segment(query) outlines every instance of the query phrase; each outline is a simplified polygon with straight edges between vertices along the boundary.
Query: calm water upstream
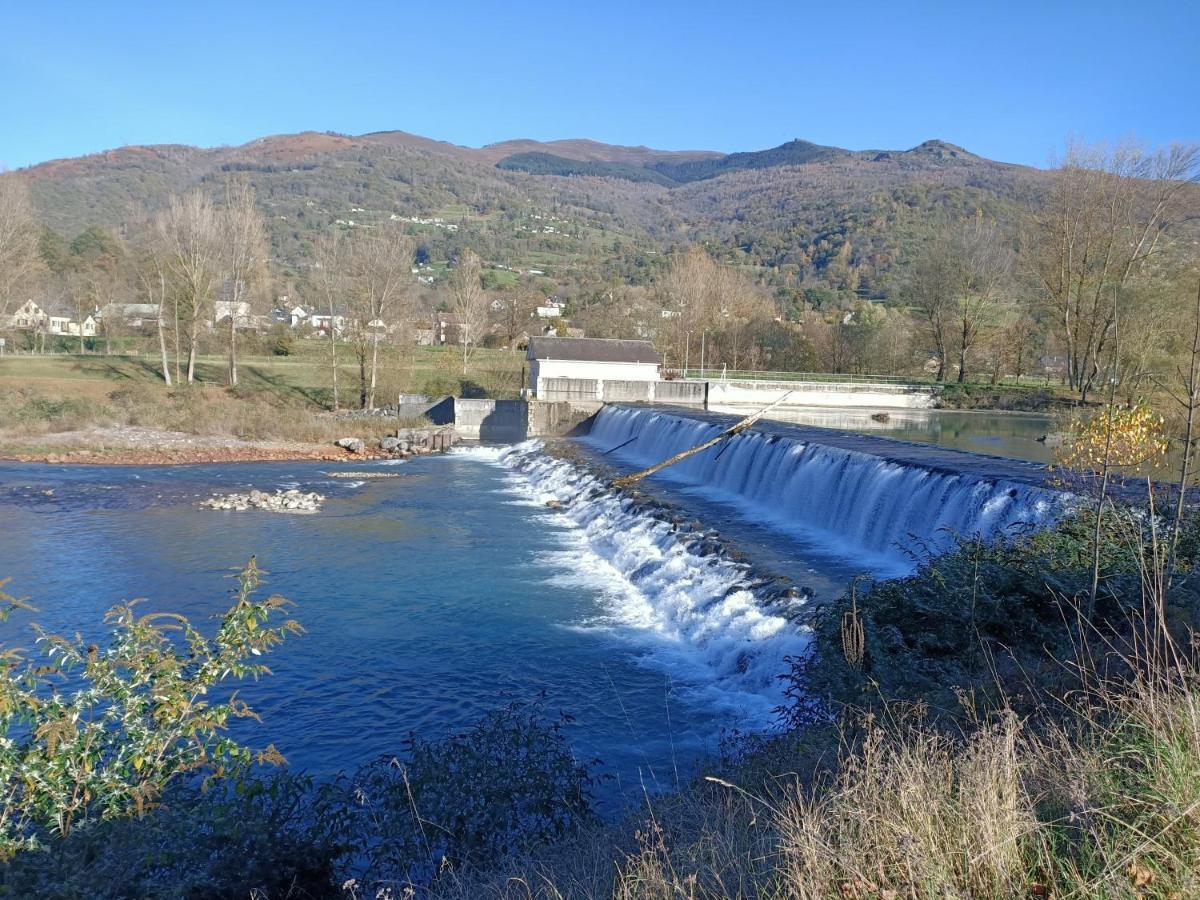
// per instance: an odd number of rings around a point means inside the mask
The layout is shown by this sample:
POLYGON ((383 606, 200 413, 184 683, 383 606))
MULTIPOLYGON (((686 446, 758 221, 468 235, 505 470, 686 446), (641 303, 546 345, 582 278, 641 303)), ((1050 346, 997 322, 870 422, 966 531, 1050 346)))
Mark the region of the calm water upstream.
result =
MULTIPOLYGON (((811 407, 799 409, 773 410, 770 417, 781 421, 839 429, 927 443, 978 453, 1013 457, 1046 463, 1051 461, 1054 446, 1038 439, 1061 430, 1061 424, 1054 416, 1037 413, 955 410, 856 409, 844 408, 811 407), (872 414, 886 414, 885 422, 872 419, 872 414)), ((740 407, 715 410, 745 415, 750 411, 740 407)))
MULTIPOLYGON (((103 638, 102 613, 114 603, 134 597, 152 598, 145 608, 178 611, 200 622, 222 610, 232 585, 228 574, 254 554, 270 573, 269 588, 298 602, 295 614, 308 633, 290 640, 269 659, 275 676, 245 687, 243 695, 263 716, 262 725, 239 724, 239 736, 259 746, 273 741, 294 765, 322 775, 348 769, 379 754, 398 753, 410 731, 429 736, 467 725, 490 707, 546 692, 550 711, 566 710, 577 718, 569 737, 581 758, 599 757, 615 779, 604 789, 609 797, 672 786, 698 756, 715 748, 722 726, 754 727, 769 724, 784 653, 801 647, 795 640, 778 645, 760 680, 747 683, 709 640, 685 629, 697 616, 685 609, 691 595, 722 597, 738 573, 703 586, 704 573, 646 525, 640 546, 617 545, 547 507, 518 474, 498 464, 498 451, 483 449, 386 467, 404 477, 355 483, 329 478, 330 464, 298 463, 122 468, 0 464, 0 577, 12 577, 8 589, 39 607, 33 619, 52 629, 103 638), (307 516, 197 509, 196 502, 214 492, 287 486, 321 491, 329 497, 321 513, 307 516), (634 587, 623 572, 647 564, 640 556, 664 560, 685 591, 677 596, 634 587), (662 614, 660 603, 681 605, 679 620, 662 614)), ((712 623, 736 641, 753 639, 720 620, 712 623)), ((5 626, 7 640, 27 625, 28 618, 5 626)), ((747 607, 737 614, 756 621, 764 618, 747 607)))

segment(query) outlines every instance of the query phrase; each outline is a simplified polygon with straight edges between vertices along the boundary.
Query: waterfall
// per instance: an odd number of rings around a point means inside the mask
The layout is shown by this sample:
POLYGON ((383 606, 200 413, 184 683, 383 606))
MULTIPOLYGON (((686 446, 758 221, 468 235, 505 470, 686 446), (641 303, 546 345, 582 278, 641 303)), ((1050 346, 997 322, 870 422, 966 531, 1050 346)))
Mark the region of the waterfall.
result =
POLYGON ((529 441, 503 451, 491 448, 457 449, 454 453, 475 455, 510 471, 512 492, 570 525, 579 539, 567 546, 545 549, 543 561, 562 571, 565 578, 585 580, 605 594, 606 621, 597 623, 637 643, 646 662, 668 673, 674 683, 698 702, 729 715, 741 727, 767 727, 775 722, 775 710, 785 701, 779 676, 788 669, 787 658, 804 654, 811 641, 810 629, 795 620, 808 598, 765 585, 746 564, 729 558, 710 532, 696 532, 666 519, 627 495, 610 488, 579 465, 543 453, 541 441, 529 441))
MULTIPOLYGON (((1048 523, 1060 508, 1058 493, 1024 483, 942 471, 894 462, 866 453, 750 430, 664 470, 660 476, 698 489, 778 527, 799 531, 841 557, 865 559, 881 572, 913 567, 914 560, 948 549, 958 539, 971 536, 989 538, 1048 523)), ((721 426, 663 412, 637 408, 605 407, 597 415, 587 442, 627 463, 640 466, 660 461, 719 434, 721 426)))

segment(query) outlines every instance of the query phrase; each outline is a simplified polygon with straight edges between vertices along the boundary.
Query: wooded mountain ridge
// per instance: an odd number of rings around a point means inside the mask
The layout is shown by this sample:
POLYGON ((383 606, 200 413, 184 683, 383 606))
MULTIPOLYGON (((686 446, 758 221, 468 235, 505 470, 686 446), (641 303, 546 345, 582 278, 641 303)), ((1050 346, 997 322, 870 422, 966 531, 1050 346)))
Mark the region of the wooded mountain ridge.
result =
POLYGON ((169 194, 218 184, 238 172, 251 180, 270 226, 273 254, 283 271, 302 272, 315 234, 333 224, 356 228, 387 219, 407 220, 433 259, 450 257, 471 245, 486 259, 539 268, 561 282, 643 281, 663 252, 678 244, 701 242, 740 265, 755 268, 768 283, 821 284, 834 291, 884 297, 907 248, 933 226, 979 212, 1004 223, 1046 187, 1045 171, 988 160, 936 139, 904 151, 853 151, 796 140, 768 150, 728 154, 618 146, 587 140, 537 141, 517 139, 471 149, 395 130, 354 136, 317 132, 265 137, 240 146, 205 149, 180 145, 128 146, 82 157, 49 161, 17 172, 28 182, 41 222, 66 237, 94 225, 123 227, 162 205, 169 194))

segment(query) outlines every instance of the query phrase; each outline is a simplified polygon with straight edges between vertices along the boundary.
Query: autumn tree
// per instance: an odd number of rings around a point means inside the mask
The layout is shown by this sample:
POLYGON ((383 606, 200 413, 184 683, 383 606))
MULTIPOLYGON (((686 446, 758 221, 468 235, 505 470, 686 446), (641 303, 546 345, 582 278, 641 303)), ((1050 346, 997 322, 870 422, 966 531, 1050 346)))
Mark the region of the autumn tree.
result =
POLYGON ((730 362, 737 368, 744 354, 749 359, 749 348, 743 339, 749 333, 746 329, 750 322, 770 315, 772 308, 755 285, 735 268, 719 264, 702 247, 693 247, 676 255, 657 285, 661 308, 667 312, 670 325, 663 349, 683 364, 690 356, 692 337, 706 345, 705 334, 722 334, 724 339, 715 340, 715 346, 727 348, 730 362))
POLYGON ((472 250, 466 250, 460 256, 451 275, 450 282, 454 312, 458 321, 460 350, 462 358, 463 374, 467 374, 471 357, 482 341, 487 324, 488 300, 481 283, 481 263, 479 258, 472 250))
POLYGON ((1066 351, 1068 384, 1085 399, 1114 366, 1117 357, 1113 346, 1123 308, 1129 305, 1128 291, 1132 283, 1146 274, 1148 261, 1163 251, 1173 237, 1173 227, 1187 215, 1188 182, 1195 180, 1200 169, 1200 147, 1177 145, 1153 154, 1133 146, 1085 148, 1073 145, 1052 175, 1052 187, 1046 203, 1034 214, 1030 226, 1027 259, 1066 351))

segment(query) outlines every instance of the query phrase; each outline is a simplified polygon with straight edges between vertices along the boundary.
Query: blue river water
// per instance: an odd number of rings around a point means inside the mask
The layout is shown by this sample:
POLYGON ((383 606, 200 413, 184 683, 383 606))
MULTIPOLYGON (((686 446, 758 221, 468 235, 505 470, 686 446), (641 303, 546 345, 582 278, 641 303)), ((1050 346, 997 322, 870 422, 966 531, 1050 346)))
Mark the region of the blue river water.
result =
POLYGON ((2 626, 0 638, 29 646, 28 622, 95 640, 104 639, 103 612, 117 602, 146 596, 145 610, 177 611, 204 625, 227 606, 234 572, 253 554, 269 573, 268 588, 291 599, 306 633, 290 639, 267 659, 274 675, 242 686, 241 695, 262 717, 261 723, 238 722, 233 734, 255 747, 274 743, 294 766, 321 776, 349 770, 379 755, 400 753, 410 732, 429 737, 467 726, 489 708, 545 693, 547 709, 574 715, 568 738, 580 759, 600 758, 607 800, 675 787, 698 758, 715 750, 723 729, 770 726, 785 655, 803 650, 805 638, 795 626, 756 610, 741 567, 691 555, 662 523, 638 518, 615 503, 570 513, 546 508, 547 489, 577 482, 578 471, 562 463, 530 474, 503 463, 497 450, 482 449, 377 467, 402 477, 364 481, 330 478, 337 465, 309 462, 171 467, 95 467, 0 464, 0 578, 11 578, 7 590, 39 608, 2 626), (197 503, 215 493, 296 486, 328 495, 320 514, 294 515, 200 509, 197 503), (748 663, 751 646, 764 651, 748 663))

